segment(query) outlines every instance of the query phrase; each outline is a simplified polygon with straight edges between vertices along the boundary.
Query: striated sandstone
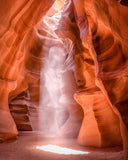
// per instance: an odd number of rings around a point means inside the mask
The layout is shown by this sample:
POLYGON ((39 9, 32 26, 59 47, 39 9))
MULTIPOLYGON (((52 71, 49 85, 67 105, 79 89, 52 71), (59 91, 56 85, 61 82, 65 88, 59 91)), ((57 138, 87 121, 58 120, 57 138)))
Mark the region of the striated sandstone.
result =
POLYGON ((29 30, 35 26, 40 19, 44 16, 47 11, 51 6, 53 4, 54 0, 47 1, 45 0, 38 0, 36 1, 32 0, 26 1, 28 0, 20 1, 17 0, 13 1, 6 0, 4 1, 2 0, 1 3, 0 8, 1 12, 0 21, 0 71, 0 78, 1 83, 0 84, 0 89, 2 86, 1 92, 0 90, 1 102, 3 104, 0 104, 1 114, 7 112, 6 117, 6 118, 8 122, 10 118, 10 125, 6 127, 6 124, 5 117, 1 116, 1 122, 3 127, 5 123, 5 132, 3 128, 0 128, 0 138, 4 138, 2 139, 5 140, 9 138, 14 137, 17 135, 17 130, 13 121, 10 114, 8 106, 8 99, 10 100, 9 101, 17 95, 28 88, 27 75, 26 77, 25 70, 25 63, 27 54, 24 47, 24 39, 29 30), (11 91, 14 90, 13 92, 11 91))
MULTIPOLYGON (((8 106, 8 100, 10 104, 13 98, 14 98, 22 92, 28 89, 31 100, 30 104, 35 107, 38 106, 43 95, 40 91, 41 85, 45 85, 40 82, 42 76, 40 73, 44 67, 45 57, 50 52, 50 48, 58 48, 58 52, 66 46, 67 39, 73 46, 73 52, 74 70, 69 70, 63 74, 64 88, 61 90, 62 94, 70 100, 66 102, 62 96, 58 101, 64 106, 68 112, 69 116, 67 119, 68 124, 63 122, 63 126, 59 130, 58 135, 66 135, 70 131, 68 135, 78 135, 78 143, 87 146, 93 146, 102 147, 119 145, 123 144, 126 151, 128 148, 128 139, 126 127, 128 128, 128 94, 127 96, 128 88, 128 67, 127 65, 128 57, 127 53, 128 49, 128 23, 127 16, 128 14, 127 1, 121 0, 120 3, 114 0, 67 0, 64 4, 64 0, 55 2, 59 10, 64 5, 62 12, 60 21, 57 21, 57 26, 55 31, 51 30, 55 23, 52 17, 58 11, 53 7, 49 12, 47 23, 52 26, 48 27, 44 22, 40 20, 46 13, 53 3, 55 1, 38 0, 36 1, 32 0, 19 2, 18 0, 12 1, 14 2, 6 0, 1 3, 0 9, 3 16, 0 16, 0 54, 0 83, 1 89, 0 94, 1 126, 4 126, 0 128, 0 138, 2 141, 6 139, 15 137, 17 134, 17 130, 14 122, 10 114, 8 106), (82 115, 76 102, 80 105, 84 113, 82 125, 79 131, 82 115), (76 123, 72 118, 77 116, 79 124, 76 133, 74 132, 76 123), (72 131, 70 126, 74 123, 72 131), (61 43, 55 40, 61 39, 61 43), (59 36, 56 39, 53 35, 59 36), (73 100, 73 94, 76 101, 73 100), (6 132, 2 129, 5 127, 6 132), (50 37, 50 41, 46 39, 50 37), (10 122, 10 126, 8 126, 8 122, 10 122), (5 116, 7 120, 5 122, 5 116)), ((22 113, 25 112, 25 107, 19 105, 19 107, 13 106, 11 110, 14 114, 22 113)), ((30 124, 25 115, 21 115, 16 123, 25 122, 30 124)), ((44 88, 43 92, 47 93, 47 89, 44 88)), ((51 64, 53 64, 52 60, 56 57, 52 57, 51 64)), ((65 53, 69 53, 67 49, 65 53)), ((59 65, 56 60, 57 65, 59 65)))
POLYGON ((126 95, 127 89, 127 61, 128 36, 128 31, 127 14, 128 10, 126 6, 124 6, 117 2, 113 0, 104 0, 100 1, 90 0, 92 1, 86 0, 81 1, 73 1, 75 9, 76 18, 78 26, 80 30, 80 36, 83 44, 89 51, 95 63, 95 83, 97 87, 101 90, 105 97, 114 113, 119 119, 121 135, 122 137, 125 150, 127 150, 128 146, 127 142, 128 138, 126 129, 123 123, 127 126, 127 118, 126 114, 123 114, 120 108, 126 108, 127 102, 127 93, 126 95))

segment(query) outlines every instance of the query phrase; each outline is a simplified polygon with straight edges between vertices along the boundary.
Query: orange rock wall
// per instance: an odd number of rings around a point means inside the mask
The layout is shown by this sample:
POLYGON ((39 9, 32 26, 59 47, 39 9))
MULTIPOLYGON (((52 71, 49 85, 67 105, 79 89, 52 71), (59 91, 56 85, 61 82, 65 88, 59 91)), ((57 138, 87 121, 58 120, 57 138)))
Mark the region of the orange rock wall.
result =
MULTIPOLYGON (((128 119, 127 115, 128 111, 128 98, 127 94, 128 90, 127 83, 128 83, 127 76, 128 78, 127 64, 128 58, 127 54, 128 46, 128 22, 127 18, 128 10, 127 6, 122 5, 118 2, 114 0, 67 0, 64 5, 59 24, 55 32, 62 40, 69 38, 73 44, 73 49, 75 66, 74 75, 76 81, 77 89, 74 94, 74 98, 81 106, 84 113, 84 117, 78 137, 78 143, 87 146, 96 146, 100 147, 120 145, 123 143, 126 150, 128 148, 127 141, 127 134, 126 127, 128 127, 128 119)), ((38 0, 36 1, 32 0, 19 2, 19 1, 7 1, 2 1, 0 8, 3 16, 0 16, 0 33, 1 37, 0 42, 0 83, 1 87, 0 96, 0 100, 1 118, 0 125, 5 126, 6 130, 0 128, 0 136, 1 140, 7 139, 16 136, 17 130, 9 112, 8 103, 15 97, 23 91, 29 89, 32 104, 38 105, 39 100, 40 80, 40 73, 42 65, 41 59, 46 46, 47 42, 46 39, 42 48, 42 40, 39 35, 44 35, 45 33, 41 31, 40 27, 45 27, 40 23, 36 25, 39 21, 46 13, 53 3, 53 1, 38 0), (5 117, 10 117, 11 128, 7 125, 7 121, 5 121, 5 117)), ((61 9, 62 2, 59 6, 61 9)), ((121 4, 125 4, 123 0, 121 4)))
POLYGON ((17 133, 17 130, 14 122, 13 121, 9 112, 8 103, 8 99, 10 100, 9 101, 17 95, 28 88, 27 76, 25 70, 25 65, 27 54, 24 47, 24 39, 29 30, 35 26, 40 19, 44 16, 47 11, 51 6, 53 4, 54 0, 47 1, 43 0, 36 0, 38 1, 30 0, 19 1, 17 0, 13 1, 7 0, 2 0, 1 3, 0 8, 1 12, 0 21, 0 58, 0 82, 1 80, 0 87, 1 85, 0 97, 1 101, 0 102, 0 111, 1 109, 0 115, 1 119, 0 124, 4 128, 0 128, 0 137, 2 141, 11 137, 15 137, 17 133), (8 122, 10 118, 10 126, 8 126, 8 122), (3 115, 6 113, 6 117, 5 119, 3 115))
MULTIPOLYGON (((103 94, 105 99, 102 104, 105 108, 105 101, 107 101, 109 109, 113 115, 110 119, 110 114, 106 115, 106 121, 108 121, 107 118, 108 116, 110 121, 109 127, 111 124, 113 128, 115 125, 111 123, 112 118, 115 122, 115 124, 119 123, 121 125, 117 127, 119 127, 121 136, 122 137, 125 150, 128 150, 127 140, 128 142, 128 137, 126 129, 128 120, 127 117, 127 98, 128 100, 127 93, 127 82, 128 84, 127 75, 127 62, 128 34, 128 25, 127 20, 128 8, 113 0, 101 0, 103 1, 87 0, 78 1, 73 0, 75 12, 76 21, 80 31, 80 35, 82 42, 83 46, 88 49, 91 56, 94 61, 94 65, 95 79, 94 81, 96 86, 100 89, 102 94, 103 94), (117 118, 114 120, 114 116, 117 118), (124 126, 125 123, 125 128, 124 126)), ((96 120, 98 123, 98 127, 102 138, 104 139, 105 135, 102 136, 102 133, 109 132, 109 128, 108 130, 105 126, 105 121, 102 129, 100 119, 102 122, 102 118, 99 119, 98 109, 95 104, 93 109, 96 120), (104 126, 106 130, 103 130, 104 126), (97 108, 95 111, 95 107, 97 108)), ((108 113, 101 112, 105 119, 105 114, 108 113)), ((113 130, 111 135, 114 133, 113 130)), ((79 100, 79 96, 77 99, 79 100)), ((83 106, 84 109, 84 103, 83 106)), ((119 135, 116 136, 119 137, 119 135)), ((76 95, 77 97, 77 92, 76 95)))

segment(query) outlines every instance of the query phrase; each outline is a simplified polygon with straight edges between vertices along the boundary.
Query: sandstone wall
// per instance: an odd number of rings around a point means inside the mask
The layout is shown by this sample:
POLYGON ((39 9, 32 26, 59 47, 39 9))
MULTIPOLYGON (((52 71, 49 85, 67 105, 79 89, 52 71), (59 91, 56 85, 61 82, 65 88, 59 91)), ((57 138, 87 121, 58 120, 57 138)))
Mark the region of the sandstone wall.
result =
MULTIPOLYGON (((74 90, 74 98, 81 107, 84 113, 84 117, 78 138, 78 143, 87 146, 95 146, 102 147, 120 145, 123 143, 126 151, 128 147, 126 126, 128 129, 128 94, 127 96, 128 88, 128 69, 128 54, 128 22, 127 18, 128 10, 127 5, 124 0, 120 3, 114 0, 67 0, 64 5, 60 20, 57 28, 55 32, 62 41, 64 42, 67 38, 72 41, 73 47, 74 61, 75 69, 73 74, 77 85, 77 90, 74 90)), ((54 40, 50 43, 45 39, 41 39, 47 34, 42 30, 43 26, 48 32, 51 28, 45 28, 45 26, 42 22, 38 23, 41 18, 45 15, 47 11, 52 5, 53 1, 33 0, 19 2, 18 0, 12 1, 5 0, 7 1, 2 1, 0 8, 3 16, 0 16, 0 33, 1 37, 0 42, 0 84, 1 88, 0 95, 0 107, 1 111, 0 122, 0 138, 3 140, 17 136, 17 130, 14 122, 10 114, 8 106, 8 99, 9 102, 23 91, 29 89, 32 105, 38 106, 40 94, 40 72, 43 65, 42 60, 43 53, 47 52, 50 45, 53 45, 54 40)), ((68 127, 64 127, 63 132, 69 129, 68 127)), ((63 4, 63 0, 58 7, 61 8, 63 4)), ((57 13, 54 9, 50 14, 57 13)))
POLYGON ((1 12, 0 21, 0 72, 0 89, 1 87, 0 94, 0 111, 1 109, 0 115, 1 119, 0 122, 0 126, 2 126, 0 129, 0 138, 2 141, 12 137, 15 137, 17 134, 17 130, 14 122, 10 114, 8 106, 8 99, 10 102, 12 98, 13 98, 20 93, 28 88, 28 77, 25 70, 25 65, 27 54, 24 47, 24 39, 30 29, 34 27, 40 19, 44 16, 47 11, 51 6, 53 4, 54 0, 47 1, 45 0, 36 0, 38 1, 30 0, 26 0, 20 1, 16 0, 14 1, 6 0, 2 0, 0 3, 1 3, 0 8, 1 12), (9 121, 10 123, 7 122, 9 121))

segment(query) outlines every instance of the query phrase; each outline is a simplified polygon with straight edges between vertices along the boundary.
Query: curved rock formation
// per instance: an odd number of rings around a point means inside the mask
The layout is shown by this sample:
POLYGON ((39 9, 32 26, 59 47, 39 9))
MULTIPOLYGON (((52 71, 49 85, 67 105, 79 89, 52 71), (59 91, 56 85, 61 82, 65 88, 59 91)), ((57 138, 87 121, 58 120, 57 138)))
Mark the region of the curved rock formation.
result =
POLYGON ((127 49, 128 39, 127 35, 128 29, 127 30, 128 25, 126 19, 123 17, 126 17, 128 11, 127 7, 123 6, 119 3, 113 0, 112 1, 108 0, 98 1, 92 0, 90 1, 86 0, 81 1, 73 1, 74 4, 77 23, 80 30, 80 34, 82 43, 89 51, 95 63, 95 83, 101 90, 113 111, 117 116, 120 120, 120 128, 123 141, 126 151, 128 147, 127 142, 127 132, 124 127, 123 123, 127 126, 127 117, 121 111, 119 115, 120 108, 126 108, 125 105, 123 106, 120 104, 127 104, 127 74, 127 49), (121 116, 124 117, 121 120, 121 116))
MULTIPOLYGON (((72 69, 66 70, 61 77, 64 83, 61 92, 64 96, 61 97, 58 102, 66 108, 70 115, 63 123, 64 125, 60 127, 59 134, 77 135, 79 131, 78 139, 78 143, 87 146, 95 146, 100 147, 120 145, 123 143, 125 150, 128 150, 128 134, 126 127, 128 128, 128 119, 127 115, 128 111, 128 94, 127 96, 128 88, 128 64, 127 66, 128 57, 127 53, 128 49, 128 27, 127 16, 128 14, 127 1, 123 0, 119 1, 113 0, 65 0, 67 1, 61 0, 56 1, 58 9, 62 9, 57 22, 56 26, 53 31, 52 28, 55 24, 54 15, 57 11, 54 7, 49 10, 47 21, 44 22, 39 20, 43 17, 54 2, 54 0, 38 0, 36 1, 32 0, 19 2, 18 0, 13 1, 3 0, 0 7, 1 12, 0 21, 1 21, 0 28, 0 84, 1 88, 0 95, 0 127, 0 140, 3 141, 7 139, 15 137, 17 134, 17 130, 14 122, 10 114, 8 105, 15 97, 24 91, 29 90, 31 100, 30 104, 36 108, 39 104, 40 98, 44 98, 40 94, 41 82, 40 84, 41 76, 44 74, 41 68, 45 68, 45 56, 49 58, 50 49, 56 47, 56 53, 66 54, 63 58, 59 55, 60 61, 58 65, 57 59, 54 61, 55 55, 51 59, 52 65, 62 66, 63 61, 66 68, 68 58, 69 44, 72 44, 72 61, 74 61, 74 70, 72 69), (84 118, 79 132, 80 125, 79 123, 76 133, 75 131, 76 121, 72 121, 74 116, 77 120, 80 124, 82 115, 79 111, 79 104, 84 111, 84 118), (72 131, 71 129, 70 131, 72 123, 74 123, 72 131), (78 104, 73 100, 73 95, 78 104), (46 23, 52 26, 47 27, 46 23), (68 100, 64 100, 66 96, 68 100)), ((15 112, 15 106, 10 108, 12 112, 15 112)), ((46 87, 43 91, 47 93, 46 87)), ((56 70, 55 66, 52 69, 56 70)))
POLYGON ((1 98, 0 107, 1 113, 3 116, 1 116, 1 125, 4 127, 0 127, 0 137, 4 140, 9 138, 14 137, 17 135, 17 130, 13 121, 10 114, 8 106, 8 93, 9 95, 9 101, 17 95, 28 88, 27 78, 24 70, 25 66, 26 57, 27 55, 25 50, 24 49, 24 39, 29 30, 36 25, 39 20, 44 16, 47 11, 51 6, 53 4, 54 0, 47 1, 43 0, 36 0, 38 1, 31 0, 27 1, 27 0, 22 1, 14 0, 16 1, 11 1, 5 0, 7 1, 2 1, 0 7, 1 12, 0 21, 1 21, 0 26, 0 54, 1 52, 0 59, 0 80, 1 78, 0 88, 4 88, 0 91, 1 98), (5 125, 10 118, 10 123, 9 128, 5 125), (5 117, 6 117, 7 121, 5 121, 5 117), (4 118, 4 113, 6 115, 4 118), (14 90, 13 92, 11 91, 14 90))
MULTIPOLYGON (((76 90, 76 86, 74 78, 73 67, 74 69, 73 54, 72 49, 73 49, 71 40, 68 39, 68 37, 65 39, 60 39, 55 32, 55 31, 58 26, 59 19, 61 13, 56 10, 56 14, 52 16, 53 10, 53 9, 55 13, 55 9, 56 8, 51 8, 48 13, 40 25, 37 27, 38 35, 42 41, 42 55, 42 61, 43 61, 41 74, 40 95, 40 108, 43 112, 44 122, 40 123, 44 126, 43 130, 47 132, 47 136, 51 133, 56 133, 57 131, 57 136, 62 137, 77 137, 78 135, 81 124, 82 116, 81 109, 79 105, 77 104, 73 98, 73 94, 76 90), (65 109, 68 113, 66 121, 63 125, 64 126, 60 126, 58 121, 64 121, 62 120, 66 118, 65 111, 64 111, 65 109), (49 118, 49 113, 48 115, 49 112, 51 116, 51 120, 49 118), (48 122, 53 120, 51 124, 48 122), (61 117, 58 115, 61 114, 61 117)), ((41 116, 40 120, 41 122, 43 118, 41 116)))
MULTIPOLYGON (((79 30, 76 23, 78 19, 75 20, 73 9, 74 9, 72 4, 71 1, 67 1, 67 3, 65 3, 65 7, 62 16, 59 27, 56 31, 61 38, 65 38, 68 37, 73 41, 74 47, 75 72, 75 77, 78 88, 78 90, 75 94, 74 97, 76 100, 82 107, 84 111, 84 118, 80 132, 78 140, 79 143, 83 145, 92 146, 108 146, 119 145, 122 143, 118 116, 117 117, 111 108, 111 106, 108 101, 101 89, 95 84, 95 75, 94 60, 91 55, 89 49, 91 49, 83 45, 79 36, 79 30), (106 117, 110 114, 111 116, 110 121, 109 121, 104 117, 106 117), (112 124, 116 127, 116 136, 114 132, 115 130, 115 129, 110 126, 112 124), (90 124, 88 120, 88 118, 90 120, 90 124), (115 137, 115 139, 112 138, 115 137), (87 116, 86 114, 87 111, 87 116)), ((87 31, 88 31, 87 25, 84 23, 82 27, 85 26, 86 28, 85 32, 87 32, 87 35, 90 39, 90 36, 87 31)), ((78 10, 79 8, 81 12, 81 7, 77 3, 78 10)), ((86 21, 87 23, 87 19, 85 19, 86 21)), ((81 32, 83 33, 83 29, 81 32)))

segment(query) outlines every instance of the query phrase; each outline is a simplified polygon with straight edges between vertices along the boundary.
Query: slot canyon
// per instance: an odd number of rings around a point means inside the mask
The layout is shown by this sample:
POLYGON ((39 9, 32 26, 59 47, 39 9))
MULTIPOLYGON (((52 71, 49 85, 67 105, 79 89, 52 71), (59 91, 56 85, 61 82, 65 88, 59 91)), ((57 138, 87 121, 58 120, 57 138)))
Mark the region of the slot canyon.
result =
POLYGON ((0 96, 0 160, 61 160, 128 160, 128 54, 128 0, 21 0, 0 0, 0 96))

